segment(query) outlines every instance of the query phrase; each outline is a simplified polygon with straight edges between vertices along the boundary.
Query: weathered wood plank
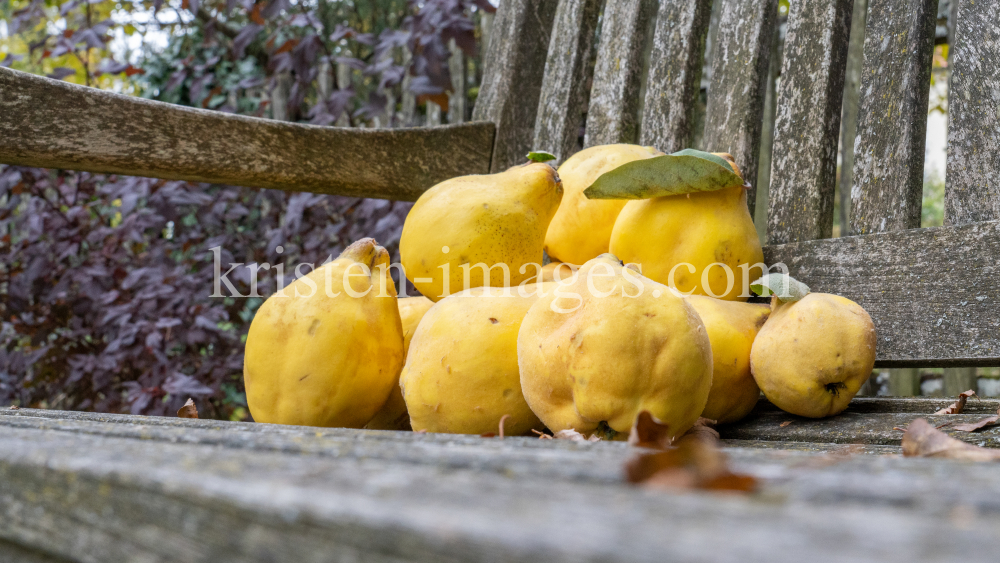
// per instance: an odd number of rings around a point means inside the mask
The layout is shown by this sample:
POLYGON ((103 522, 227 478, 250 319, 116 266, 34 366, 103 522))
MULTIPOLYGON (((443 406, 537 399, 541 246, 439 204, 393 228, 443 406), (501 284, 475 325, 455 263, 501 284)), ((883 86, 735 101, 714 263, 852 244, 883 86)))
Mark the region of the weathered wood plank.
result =
POLYGON ((892 455, 899 455, 903 452, 901 446, 862 444, 834 444, 815 442, 775 441, 732 439, 727 438, 720 441, 725 448, 743 448, 757 450, 765 450, 777 452, 801 452, 827 454, 832 454, 838 456, 851 456, 862 455, 869 456, 892 455))
POLYGON ((0 67, 0 163, 48 167, 288 190, 412 201, 433 184, 458 175, 486 173, 489 169, 495 127, 491 122, 431 129, 350 129, 279 122, 179 106, 74 85, 0 67))
POLYGON ((579 452, 590 451, 591 444, 567 441, 543 441, 533 437, 509 437, 503 440, 467 435, 431 434, 415 439, 413 433, 285 426, 247 423, 234 424, 223 421, 190 421, 182 419, 123 415, 100 415, 82 416, 78 413, 25 409, 17 416, 0 416, 0 427, 4 432, 22 429, 54 431, 90 436, 176 443, 337 459, 381 460, 401 464, 427 465, 454 470, 474 470, 499 476, 548 479, 566 479, 602 483, 619 482, 620 466, 627 445, 623 442, 614 442, 596 452, 587 454, 584 464, 579 452))
POLYGON ((831 237, 832 231, 838 146, 848 42, 850 37, 853 0, 800 0, 790 5, 778 97, 768 204, 768 243, 779 244, 831 237))
MULTIPOLYGON (((924 415, 929 415, 950 405, 955 402, 956 396, 950 397, 855 397, 845 412, 865 414, 881 414, 910 413, 924 415)), ((967 401, 963 414, 987 415, 996 414, 1000 406, 1000 400, 992 398, 982 398, 978 396, 967 401)), ((779 408, 775 406, 766 399, 762 398, 755 407, 750 416, 761 414, 781 412, 779 408)))
POLYGON ((490 40, 484 58, 484 70, 482 82, 473 112, 473 121, 487 121, 496 124, 497 128, 491 171, 498 172, 525 161, 525 155, 531 150, 545 64, 557 3, 551 0, 507 0, 499 6, 489 30, 490 40))
POLYGON ((639 126, 638 116, 643 65, 642 59, 647 40, 650 21, 656 16, 657 0, 617 0, 609 2, 605 6, 595 67, 586 124, 584 145, 588 147, 598 145, 616 143, 634 143, 638 140, 639 126))
POLYGON ((980 221, 1000 220, 1000 25, 1000 2, 964 0, 952 8, 956 17, 954 42, 949 51, 951 71, 949 89, 949 125, 945 204, 945 223, 954 225, 980 221))
POLYGON ((838 416, 821 419, 802 418, 782 412, 768 413, 746 419, 737 423, 720 427, 720 436, 727 439, 774 441, 811 442, 827 444, 864 444, 898 446, 902 440, 903 430, 915 419, 924 418, 954 438, 977 445, 995 448, 1000 447, 1000 426, 972 433, 952 430, 944 423, 959 424, 973 423, 984 418, 982 414, 937 415, 929 414, 905 413, 870 414, 846 411, 838 416))
POLYGON ((851 211, 851 233, 868 234, 920 227, 926 126, 937 0, 870 0, 864 51, 860 109, 857 131, 851 211))
POLYGON ((764 253, 767 264, 786 263, 792 276, 811 286, 813 291, 842 295, 858 302, 870 313, 878 334, 876 365, 888 367, 925 366, 988 366, 1000 364, 1000 286, 996 282, 1000 273, 1000 222, 986 222, 960 226, 910 230, 765 247, 764 253))
MULTIPOLYGON (((676 494, 638 489, 616 482, 510 476, 432 463, 413 464, 350 456, 319 457, 268 449, 262 451, 19 426, 0 432, 0 538, 28 546, 40 546, 73 561, 390 561, 759 561, 993 561, 998 544, 1000 494, 995 465, 857 455, 853 449, 829 454, 739 448, 728 450, 735 469, 757 475, 763 488, 757 495, 676 494), (955 506, 976 517, 955 519, 955 506)), ((609 451, 621 462, 631 451, 619 443, 583 444, 565 464, 587 468, 595 453, 609 451)), ((289 444, 306 444, 317 439, 303 428, 286 437, 289 444)), ((534 440, 543 446, 530 449, 538 458, 561 443, 534 440)), ((431 436, 398 432, 416 448, 431 436)), ((189 420, 174 429, 180 437, 189 420)), ((456 441, 453 452, 467 447, 456 441)))
POLYGON ((655 147, 667 153, 675 152, 692 146, 694 134, 694 111, 700 88, 706 38, 711 16, 712 0, 662 0, 656 19, 642 118, 640 144, 655 147))
MULTIPOLYGON (((722 4, 716 45, 713 46, 712 81, 708 91, 703 146, 710 151, 731 153, 742 170, 744 177, 752 184, 756 184, 763 113, 773 30, 777 16, 777 0, 720 0, 722 4)), ((756 194, 755 186, 747 193, 751 216, 755 212, 756 194)))
POLYGON ((560 0, 555 17, 552 36, 548 50, 538 110, 535 123, 533 149, 549 151, 556 156, 556 163, 560 163, 577 151, 579 143, 580 131, 586 109, 588 95, 587 88, 593 73, 591 58, 598 20, 603 0, 560 0))

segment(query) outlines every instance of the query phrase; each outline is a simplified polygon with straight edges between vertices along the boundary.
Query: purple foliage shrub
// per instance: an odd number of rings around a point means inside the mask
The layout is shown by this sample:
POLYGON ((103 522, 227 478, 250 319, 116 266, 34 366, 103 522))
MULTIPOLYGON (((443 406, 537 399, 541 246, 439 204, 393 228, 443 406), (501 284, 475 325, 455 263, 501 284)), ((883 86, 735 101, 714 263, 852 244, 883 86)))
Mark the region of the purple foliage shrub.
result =
MULTIPOLYGON (((273 191, 0 165, 0 402, 36 407, 172 415, 189 396, 195 399, 202 417, 246 419, 242 374, 244 339, 257 306, 278 287, 276 269, 257 266, 282 263, 288 284, 298 263, 321 264, 364 235, 374 237, 398 259, 398 239, 410 203, 273 191), (242 263, 227 276, 241 296, 212 297, 216 251, 224 274, 232 263, 242 263), (248 296, 253 275, 258 279, 259 297, 248 296)), ((344 114, 357 125, 385 111, 387 94, 401 95, 405 76, 412 94, 444 104, 452 84, 448 70, 450 40, 471 55, 476 48, 472 8, 493 10, 486 0, 409 0, 398 27, 373 34, 341 25, 329 30, 321 16, 286 0, 183 1, 183 8, 195 15, 190 32, 199 38, 189 55, 169 61, 157 84, 156 64, 88 60, 87 82, 103 73, 131 76, 145 73, 158 98, 206 108, 262 114, 262 105, 228 103, 258 89, 273 87, 275 74, 288 71, 293 80, 287 113, 293 118, 328 125, 344 114), (318 74, 325 63, 347 63, 361 78, 325 97, 319 94, 318 74), (241 76, 234 69, 250 59, 257 70, 241 76), (412 54, 405 62, 397 55, 404 46, 412 54)), ((33 39, 29 56, 38 61, 55 53, 101 47, 109 42, 111 29, 124 22, 93 22, 86 13, 88 3, 72 0, 61 5, 69 30, 33 39)), ((43 29, 44 1, 36 0, 10 20, 11 31, 43 29)), ((9 67, 24 58, 7 56, 0 64, 9 67)), ((162 8, 160 1, 132 3, 162 8)), ((58 68, 53 78, 69 76, 58 68)))
POLYGON ((277 288, 276 268, 262 269, 255 265, 283 263, 290 274, 299 263, 322 264, 356 238, 375 236, 396 255, 400 228, 410 203, 236 188, 141 178, 91 175, 11 166, 0 169, 0 290, 0 400, 42 407, 172 415, 188 397, 196 398, 204 416, 241 418, 243 341, 255 308, 277 288), (232 263, 243 263, 226 276, 242 296, 212 297, 216 251, 224 274, 232 263), (250 297, 250 279, 256 269, 259 297, 250 297))

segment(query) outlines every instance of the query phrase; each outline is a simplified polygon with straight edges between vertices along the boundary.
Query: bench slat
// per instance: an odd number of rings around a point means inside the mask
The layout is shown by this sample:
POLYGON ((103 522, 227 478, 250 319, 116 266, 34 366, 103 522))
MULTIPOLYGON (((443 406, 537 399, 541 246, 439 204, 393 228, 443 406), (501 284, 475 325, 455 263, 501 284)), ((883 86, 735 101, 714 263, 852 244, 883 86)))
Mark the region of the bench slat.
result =
POLYGON ((643 67, 643 55, 650 23, 656 12, 657 0, 614 0, 606 3, 604 13, 586 123, 585 147, 615 143, 635 143, 638 139, 638 115, 643 67))
POLYGON ((852 0, 800 0, 790 5, 777 104, 768 210, 768 240, 771 245, 831 237, 832 230, 837 158, 848 44, 851 30, 852 0))
POLYGON ((495 15, 490 33, 491 38, 485 55, 483 79, 473 112, 473 120, 496 123, 497 130, 491 170, 497 172, 505 170, 511 166, 525 162, 525 155, 531 150, 545 64, 557 3, 551 0, 508 0, 501 3, 495 15))
POLYGON ((706 38, 711 16, 712 0, 662 0, 657 16, 650 60, 641 127, 640 144, 655 147, 668 154, 691 147, 694 134, 694 113, 700 86, 706 38))
POLYGON ((828 557, 856 561, 992 561, 996 554, 1000 490, 994 465, 841 453, 826 454, 746 448, 727 450, 734 469, 758 476, 762 490, 754 496, 658 492, 631 487, 622 482, 621 463, 635 451, 620 443, 587 443, 342 430, 337 432, 365 449, 326 456, 311 455, 327 429, 274 428, 274 445, 257 450, 253 433, 222 446, 189 439, 207 433, 241 435, 237 428, 266 425, 184 420, 147 435, 143 416, 111 425, 77 419, 61 429, 59 412, 42 419, 30 411, 15 417, 20 424, 0 433, 0 539, 79 561, 339 561, 609 561, 767 560, 781 563, 828 557), (391 433, 400 446, 434 453, 411 461, 393 459, 389 449, 371 459, 365 453, 394 444, 370 438, 391 433), (490 465, 510 465, 513 453, 523 465, 513 472, 483 471, 478 465, 449 465, 448 456, 475 457, 490 465), (133 437, 102 433, 109 426, 127 426, 133 437), (531 468, 559 466, 561 474, 532 475, 531 468), (956 519, 956 506, 976 517, 956 519))
POLYGON ((489 122, 434 128, 369 130, 311 126, 241 116, 174 105, 88 88, 0 67, 0 163, 111 173, 297 191, 413 201, 430 186, 457 175, 485 173, 489 170, 495 126, 489 122))
POLYGON ((938 0, 870 0, 862 71, 861 96, 857 133, 851 208, 851 233, 868 234, 920 227, 926 126, 931 67, 938 0))
POLYGON ((535 127, 533 150, 545 150, 556 156, 556 163, 561 163, 578 149, 580 130, 586 109, 588 93, 586 89, 592 77, 591 55, 601 8, 602 0, 561 0, 556 13, 552 36, 549 46, 535 127))
POLYGON ((983 1, 973 2, 967 0, 959 3, 953 10, 956 15, 954 43, 951 47, 951 74, 948 106, 949 126, 945 205, 945 221, 949 224, 961 224, 979 221, 1000 220, 1000 26, 1000 2, 983 1))
POLYGON ((820 240, 765 247, 765 263, 785 262, 794 277, 809 285, 813 291, 842 295, 856 301, 869 312, 875 324, 878 336, 876 365, 886 367, 929 366, 1000 366, 1000 286, 996 283, 1000 274, 1000 222, 984 222, 967 225, 907 230, 879 234, 820 240))
POLYGON ((756 184, 765 98, 772 40, 777 17, 777 0, 720 0, 722 4, 716 43, 712 49, 712 81, 708 91, 703 146, 710 151, 731 153, 747 179, 753 187, 748 192, 748 204, 753 217, 756 198, 756 184))
MULTIPOLYGON (((981 414, 941 415, 906 413, 874 414, 863 414, 848 412, 833 417, 821 419, 809 419, 795 416, 782 412, 774 412, 753 417, 745 421, 719 428, 721 438, 780 442, 784 441, 824 443, 888 445, 899 446, 903 431, 914 419, 923 418, 936 427, 948 422, 955 424, 975 423, 985 417, 981 414)), ((1000 429, 994 428, 973 433, 956 431, 945 426, 940 429, 958 440, 986 447, 1000 448, 1000 429)))

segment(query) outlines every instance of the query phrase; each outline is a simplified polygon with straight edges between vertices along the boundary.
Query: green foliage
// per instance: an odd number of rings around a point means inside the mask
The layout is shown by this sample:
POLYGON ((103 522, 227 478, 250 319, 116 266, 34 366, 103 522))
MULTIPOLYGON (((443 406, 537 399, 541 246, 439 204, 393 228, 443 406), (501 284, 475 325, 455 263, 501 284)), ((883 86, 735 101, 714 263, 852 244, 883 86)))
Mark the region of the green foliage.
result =
POLYGON ((923 192, 921 216, 921 227, 943 226, 944 206, 945 180, 937 170, 933 170, 925 174, 923 188, 923 192))

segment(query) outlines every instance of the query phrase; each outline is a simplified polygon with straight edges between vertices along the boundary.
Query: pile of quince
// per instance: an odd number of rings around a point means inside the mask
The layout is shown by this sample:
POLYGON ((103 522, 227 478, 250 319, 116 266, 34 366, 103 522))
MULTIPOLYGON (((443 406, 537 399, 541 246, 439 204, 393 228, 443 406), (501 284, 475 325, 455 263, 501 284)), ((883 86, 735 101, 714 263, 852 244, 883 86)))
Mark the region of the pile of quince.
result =
POLYGON ((408 214, 399 248, 405 275, 424 296, 399 298, 389 272, 389 254, 371 238, 352 243, 337 259, 300 278, 266 300, 254 318, 247 339, 244 372, 249 407, 256 422, 480 434, 502 428, 509 434, 570 430, 606 438, 626 437, 640 412, 646 411, 677 437, 703 417, 727 424, 747 416, 763 393, 774 405, 800 416, 823 417, 841 412, 873 371, 876 337, 870 317, 859 305, 843 297, 812 292, 788 276, 768 272, 746 201, 746 182, 731 156, 690 150, 668 155, 648 147, 620 144, 588 148, 570 157, 557 169, 535 160, 494 175, 468 176, 445 181, 424 193, 408 214), (770 304, 747 303, 751 289, 773 297, 770 304))

